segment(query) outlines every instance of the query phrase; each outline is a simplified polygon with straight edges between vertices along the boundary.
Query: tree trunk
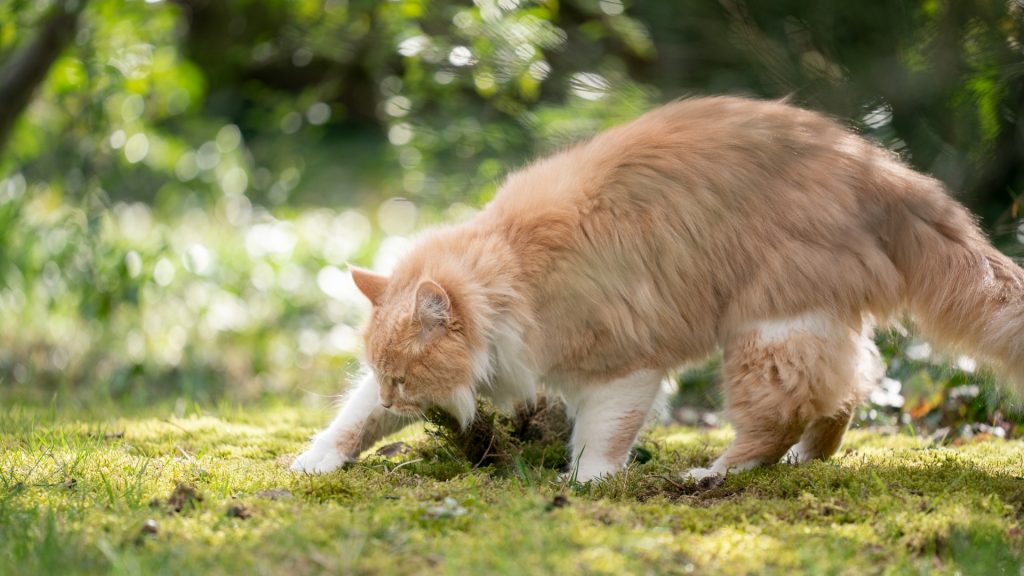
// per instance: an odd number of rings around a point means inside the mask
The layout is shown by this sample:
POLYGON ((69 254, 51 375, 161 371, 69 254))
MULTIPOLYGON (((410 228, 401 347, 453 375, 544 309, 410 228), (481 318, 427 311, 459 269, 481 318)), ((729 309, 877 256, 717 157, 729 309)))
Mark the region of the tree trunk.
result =
POLYGON ((46 77, 52 65, 75 36, 78 22, 78 17, 88 0, 65 0, 58 3, 42 24, 36 36, 30 40, 28 44, 12 55, 9 60, 0 67, 0 154, 2 154, 10 137, 17 119, 29 104, 36 90, 46 77))

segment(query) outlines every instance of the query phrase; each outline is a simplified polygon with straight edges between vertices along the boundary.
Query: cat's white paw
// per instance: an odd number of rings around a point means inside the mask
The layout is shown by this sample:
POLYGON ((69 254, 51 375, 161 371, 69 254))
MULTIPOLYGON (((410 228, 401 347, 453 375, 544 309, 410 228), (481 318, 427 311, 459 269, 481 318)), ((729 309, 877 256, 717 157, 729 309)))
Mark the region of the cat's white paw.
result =
POLYGON ((558 480, 562 482, 574 481, 581 484, 593 481, 600 481, 613 476, 624 468, 610 463, 599 463, 595 465, 582 464, 576 469, 572 469, 559 475, 558 480))
POLYGON ((567 471, 558 475, 557 482, 563 484, 573 482, 580 484, 586 484, 592 481, 600 481, 604 476, 598 475, 589 476, 585 475, 581 475, 573 471, 567 471))
POLYGON ((297 457, 292 464, 290 468, 292 471, 310 473, 326 473, 340 468, 352 460, 339 452, 335 446, 331 445, 317 445, 315 442, 308 450, 297 457))
POLYGON ((806 463, 812 460, 813 458, 809 451, 805 447, 800 444, 798 444, 791 448, 783 458, 781 462, 797 465, 806 463))
POLYGON ((683 479, 700 481, 710 477, 721 476, 722 472, 714 468, 692 468, 682 475, 683 479))
POLYGON ((730 465, 726 465, 724 461, 724 457, 721 457, 714 461, 709 468, 693 468, 682 475, 684 480, 691 479, 700 482, 708 478, 715 477, 720 477, 724 478, 727 474, 731 474, 746 471, 758 466, 762 463, 757 460, 752 460, 730 465))

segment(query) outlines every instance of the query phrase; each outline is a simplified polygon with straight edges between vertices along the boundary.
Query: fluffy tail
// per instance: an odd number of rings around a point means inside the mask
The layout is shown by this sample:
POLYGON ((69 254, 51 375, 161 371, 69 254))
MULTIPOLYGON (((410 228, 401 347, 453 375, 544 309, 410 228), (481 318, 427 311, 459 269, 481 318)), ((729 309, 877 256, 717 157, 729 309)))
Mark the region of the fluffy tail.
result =
POLYGON ((990 244, 969 212, 945 193, 940 184, 930 179, 917 179, 891 208, 890 228, 886 233, 890 258, 904 277, 906 306, 925 335, 937 343, 968 353, 996 369, 1001 383, 1009 385, 1024 398, 1024 270, 990 244))

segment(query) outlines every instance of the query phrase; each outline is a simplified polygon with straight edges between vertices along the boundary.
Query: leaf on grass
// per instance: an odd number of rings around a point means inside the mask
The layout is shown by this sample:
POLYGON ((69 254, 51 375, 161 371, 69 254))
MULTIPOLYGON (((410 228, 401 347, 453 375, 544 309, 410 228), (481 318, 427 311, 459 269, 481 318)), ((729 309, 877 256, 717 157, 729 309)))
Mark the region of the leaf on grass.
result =
POLYGON ((393 457, 393 456, 406 454, 411 451, 411 447, 405 443, 400 441, 384 445, 376 451, 376 454, 385 457, 393 457))

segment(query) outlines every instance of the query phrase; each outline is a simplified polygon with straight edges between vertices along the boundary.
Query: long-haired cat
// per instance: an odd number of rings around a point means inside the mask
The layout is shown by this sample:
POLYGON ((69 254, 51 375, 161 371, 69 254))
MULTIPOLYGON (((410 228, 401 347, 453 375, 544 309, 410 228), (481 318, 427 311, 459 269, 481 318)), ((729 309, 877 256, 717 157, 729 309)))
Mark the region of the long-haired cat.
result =
POLYGON ((581 482, 621 470, 667 371, 723 349, 725 403, 736 433, 734 443, 709 468, 689 471, 695 478, 777 461, 792 448, 799 461, 828 457, 837 450, 854 409, 884 370, 871 337, 875 324, 908 312, 931 340, 976 354, 1017 386, 1024 382, 1024 271, 990 245, 967 210, 948 196, 939 182, 908 168, 895 157, 822 115, 781 103, 715 96, 671 103, 512 174, 484 210, 469 222, 425 235, 389 277, 353 268, 354 282, 374 306, 365 333, 367 371, 334 420, 293 463, 293 470, 320 472, 336 469, 431 405, 445 408, 465 425, 474 417, 475 395, 483 394, 506 406, 532 398, 539 386, 565 397, 574 424, 570 450, 581 482))

